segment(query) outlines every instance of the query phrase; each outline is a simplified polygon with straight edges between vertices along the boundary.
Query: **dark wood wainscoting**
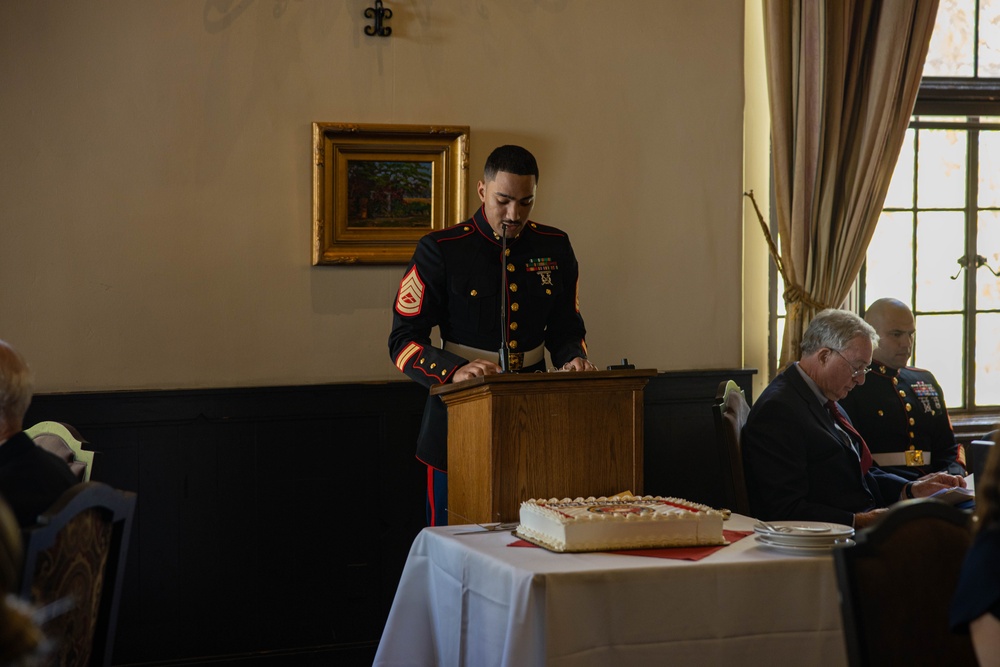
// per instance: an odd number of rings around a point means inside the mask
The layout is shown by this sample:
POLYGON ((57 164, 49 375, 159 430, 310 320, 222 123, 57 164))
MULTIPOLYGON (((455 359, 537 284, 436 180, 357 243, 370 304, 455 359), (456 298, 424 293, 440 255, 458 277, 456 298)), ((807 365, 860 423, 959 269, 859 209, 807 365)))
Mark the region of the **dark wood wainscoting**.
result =
MULTIPOLYGON (((76 425, 96 452, 92 478, 138 494, 137 516, 127 566, 114 659, 116 665, 241 664, 370 665, 411 543, 424 524, 425 471, 412 454, 427 391, 412 382, 405 381, 314 386, 37 395, 25 423, 54 420, 76 425)), ((720 497, 711 405, 720 380, 735 379, 750 396, 753 370, 662 373, 652 379, 646 390, 645 431, 645 492, 678 496, 715 505, 720 497)))

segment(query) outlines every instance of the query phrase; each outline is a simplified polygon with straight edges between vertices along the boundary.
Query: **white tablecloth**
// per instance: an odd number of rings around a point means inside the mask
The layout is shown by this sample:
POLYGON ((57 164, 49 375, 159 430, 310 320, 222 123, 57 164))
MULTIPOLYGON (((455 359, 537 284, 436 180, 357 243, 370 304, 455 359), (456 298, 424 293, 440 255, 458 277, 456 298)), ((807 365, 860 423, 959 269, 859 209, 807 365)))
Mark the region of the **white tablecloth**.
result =
MULTIPOLYGON (((517 539, 509 533, 459 535, 476 527, 425 528, 414 541, 384 630, 374 664, 381 667, 525 665, 579 666, 638 665, 780 665, 846 665, 832 555, 787 555, 762 546, 751 535, 698 562, 611 554, 555 554, 539 548, 507 547, 517 539)), ((729 530, 750 530, 753 520, 735 514, 724 526, 729 530)))

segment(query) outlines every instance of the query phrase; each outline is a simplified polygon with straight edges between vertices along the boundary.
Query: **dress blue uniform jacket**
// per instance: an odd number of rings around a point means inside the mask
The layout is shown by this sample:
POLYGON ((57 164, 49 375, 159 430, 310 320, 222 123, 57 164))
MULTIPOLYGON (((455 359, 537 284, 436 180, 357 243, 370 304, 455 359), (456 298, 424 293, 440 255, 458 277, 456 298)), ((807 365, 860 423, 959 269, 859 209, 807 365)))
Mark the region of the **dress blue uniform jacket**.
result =
POLYGON ((829 413, 795 367, 790 366, 770 383, 752 407, 742 433, 742 448, 748 497, 754 516, 767 520, 815 520, 853 525, 853 514, 889 505, 897 500, 907 480, 872 466, 867 474, 862 476, 858 452, 846 444, 829 413))
POLYGON ((944 401, 943 391, 931 372, 921 369, 909 367, 894 369, 874 361, 864 383, 856 387, 840 403, 850 417, 853 424, 865 440, 876 459, 879 453, 900 453, 913 448, 931 453, 929 466, 879 466, 903 477, 915 479, 931 472, 942 470, 965 475, 963 455, 959 464, 960 451, 944 401))
MULTIPOLYGON (((448 382, 456 370, 468 360, 431 344, 431 330, 438 325, 442 340, 483 350, 499 351, 501 344, 500 307, 505 307, 508 343, 512 352, 523 353, 544 344, 556 368, 576 357, 586 358, 585 327, 578 306, 578 265, 568 237, 561 230, 529 221, 517 238, 507 240, 507 254, 501 271, 502 241, 494 234, 481 207, 470 219, 461 224, 425 235, 420 241, 401 281, 394 307, 393 328, 389 338, 389 353, 400 372, 428 387, 448 382)), ((429 396, 418 441, 417 458, 438 470, 447 470, 447 426, 445 406, 437 396, 429 396)), ((544 361, 521 371, 545 370, 544 361)))

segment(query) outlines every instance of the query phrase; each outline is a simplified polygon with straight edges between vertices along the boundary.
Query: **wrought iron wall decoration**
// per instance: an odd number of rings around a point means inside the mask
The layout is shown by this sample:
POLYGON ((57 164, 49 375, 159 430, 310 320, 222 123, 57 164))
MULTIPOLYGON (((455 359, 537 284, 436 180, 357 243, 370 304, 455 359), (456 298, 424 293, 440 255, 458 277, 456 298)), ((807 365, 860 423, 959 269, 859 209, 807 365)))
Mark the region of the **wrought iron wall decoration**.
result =
POLYGON ((389 27, 383 25, 383 21, 392 17, 392 10, 384 7, 383 6, 382 0, 376 0, 374 7, 365 8, 364 15, 367 18, 374 18, 374 26, 365 26, 364 31, 366 35, 388 37, 393 30, 389 27))

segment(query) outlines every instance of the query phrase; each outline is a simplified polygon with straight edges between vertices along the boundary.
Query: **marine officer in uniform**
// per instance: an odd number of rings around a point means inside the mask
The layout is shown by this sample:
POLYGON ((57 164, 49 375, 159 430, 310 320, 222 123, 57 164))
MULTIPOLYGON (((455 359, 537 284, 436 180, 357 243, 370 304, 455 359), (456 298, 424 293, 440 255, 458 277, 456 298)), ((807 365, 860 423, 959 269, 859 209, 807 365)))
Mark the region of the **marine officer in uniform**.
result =
MULTIPOLYGON (((587 358, 584 322, 579 310, 577 261, 566 232, 529 220, 535 199, 539 168, 533 155, 522 147, 509 145, 496 148, 488 158, 477 188, 482 205, 471 219, 450 228, 429 233, 420 240, 401 281, 394 305, 393 327, 389 339, 390 356, 399 370, 426 387, 502 372, 500 352, 509 350, 509 372, 546 371, 544 356, 546 348, 554 367, 568 371, 597 370, 587 358), (443 347, 432 346, 431 330, 438 326, 443 347)), ((447 525, 447 412, 441 399, 428 395, 417 445, 417 458, 428 467, 428 525, 447 525)))
POLYGON ((911 355, 915 331, 915 321, 911 308, 897 299, 884 298, 876 301, 866 310, 865 319, 875 328, 879 338, 865 383, 855 388, 840 404, 848 413, 854 425, 868 444, 875 462, 882 468, 908 479, 916 479, 930 472, 943 471, 959 475, 966 475, 964 451, 956 441, 941 387, 931 371, 905 366, 911 355))

